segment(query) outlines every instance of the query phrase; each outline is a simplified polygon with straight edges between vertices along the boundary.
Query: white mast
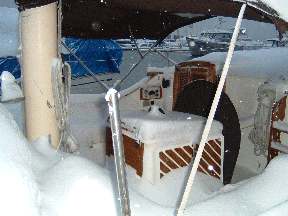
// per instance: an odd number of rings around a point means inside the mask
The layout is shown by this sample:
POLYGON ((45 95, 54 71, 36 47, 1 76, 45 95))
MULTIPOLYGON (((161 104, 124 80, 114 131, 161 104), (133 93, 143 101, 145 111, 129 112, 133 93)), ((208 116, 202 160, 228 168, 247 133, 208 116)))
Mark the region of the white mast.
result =
POLYGON ((51 79, 51 68, 53 58, 57 58, 57 3, 56 2, 43 6, 25 10, 20 12, 21 20, 22 59, 22 83, 25 100, 24 105, 24 113, 26 133, 27 138, 30 142, 36 140, 39 136, 44 135, 51 138, 52 145, 57 147, 59 143, 59 137, 58 122, 56 119, 53 93, 51 79))

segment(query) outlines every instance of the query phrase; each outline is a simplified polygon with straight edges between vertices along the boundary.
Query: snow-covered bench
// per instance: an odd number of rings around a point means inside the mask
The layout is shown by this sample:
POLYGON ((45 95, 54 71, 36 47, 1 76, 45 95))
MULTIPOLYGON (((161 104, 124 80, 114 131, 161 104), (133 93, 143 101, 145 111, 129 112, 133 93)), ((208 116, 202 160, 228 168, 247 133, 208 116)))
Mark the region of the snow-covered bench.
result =
MULTIPOLYGON (((135 169, 138 176, 149 179, 152 184, 157 184, 163 176, 176 169, 187 166, 192 160, 197 150, 206 121, 206 118, 195 115, 172 111, 168 112, 164 114, 160 112, 157 106, 153 106, 151 112, 139 111, 121 111, 121 118, 123 138, 125 158, 125 163, 135 169)), ((223 127, 220 122, 214 121, 212 125, 198 171, 199 171, 223 180, 223 169, 224 139, 222 132, 223 127)), ((110 128, 108 123, 107 127, 106 152, 108 156, 113 155, 113 149, 110 128)))

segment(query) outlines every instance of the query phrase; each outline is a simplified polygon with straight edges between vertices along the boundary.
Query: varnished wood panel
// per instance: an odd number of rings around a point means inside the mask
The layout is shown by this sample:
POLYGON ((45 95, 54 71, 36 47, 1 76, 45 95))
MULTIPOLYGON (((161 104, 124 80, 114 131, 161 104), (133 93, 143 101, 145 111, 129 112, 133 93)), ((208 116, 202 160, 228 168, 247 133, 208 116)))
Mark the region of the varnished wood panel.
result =
POLYGON ((271 123, 270 131, 270 135, 268 151, 267 163, 269 163, 274 157, 278 156, 278 155, 280 151, 277 149, 271 147, 271 144, 272 142, 281 143, 280 134, 283 133, 288 133, 288 131, 282 131, 277 129, 273 127, 273 122, 278 121, 283 121, 285 117, 286 105, 287 96, 286 96, 282 98, 274 105, 272 112, 271 123))
MULTIPOLYGON (((141 177, 142 177, 143 173, 143 160, 144 148, 144 144, 139 145, 135 140, 123 134, 123 140, 125 159, 125 163, 135 169, 137 174, 141 177)), ((113 144, 112 135, 110 127, 106 127, 106 155, 109 156, 113 155, 114 157, 113 144)))
POLYGON ((191 82, 197 80, 202 79, 215 83, 219 82, 218 81, 215 70, 215 64, 210 64, 210 62, 198 61, 193 61, 189 62, 182 62, 175 66, 174 80, 173 89, 173 110, 177 99, 183 88, 191 82))

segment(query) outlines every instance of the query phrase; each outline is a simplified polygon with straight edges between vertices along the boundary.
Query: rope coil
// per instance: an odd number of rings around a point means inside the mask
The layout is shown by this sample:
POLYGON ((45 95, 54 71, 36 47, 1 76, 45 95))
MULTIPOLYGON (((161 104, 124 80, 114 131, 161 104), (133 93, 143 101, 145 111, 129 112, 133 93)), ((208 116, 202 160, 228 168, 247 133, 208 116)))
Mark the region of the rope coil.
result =
POLYGON ((75 153, 79 153, 79 146, 75 138, 70 131, 70 115, 72 111, 70 107, 70 101, 71 79, 71 67, 67 62, 63 63, 61 58, 54 58, 53 60, 51 73, 52 81, 52 86, 54 98, 55 110, 56 114, 56 118, 59 122, 58 123, 58 127, 60 131, 60 140, 58 148, 66 152, 75 153))

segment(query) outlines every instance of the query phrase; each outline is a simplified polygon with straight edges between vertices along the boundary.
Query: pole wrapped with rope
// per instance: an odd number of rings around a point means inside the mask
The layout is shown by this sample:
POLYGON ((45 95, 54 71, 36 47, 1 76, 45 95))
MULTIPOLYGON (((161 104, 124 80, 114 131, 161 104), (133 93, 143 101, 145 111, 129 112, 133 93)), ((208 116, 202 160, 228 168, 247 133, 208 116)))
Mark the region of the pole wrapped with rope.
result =
POLYGON ((236 42, 241 24, 246 7, 246 4, 243 4, 239 13, 238 17, 232 37, 228 52, 226 59, 221 76, 217 89, 211 108, 206 124, 204 130, 198 150, 193 165, 187 184, 184 193, 180 206, 178 209, 178 213, 177 216, 182 216, 184 213, 185 208, 189 195, 192 186, 202 155, 207 139, 216 111, 220 98, 226 78, 229 67, 232 57, 236 42))

